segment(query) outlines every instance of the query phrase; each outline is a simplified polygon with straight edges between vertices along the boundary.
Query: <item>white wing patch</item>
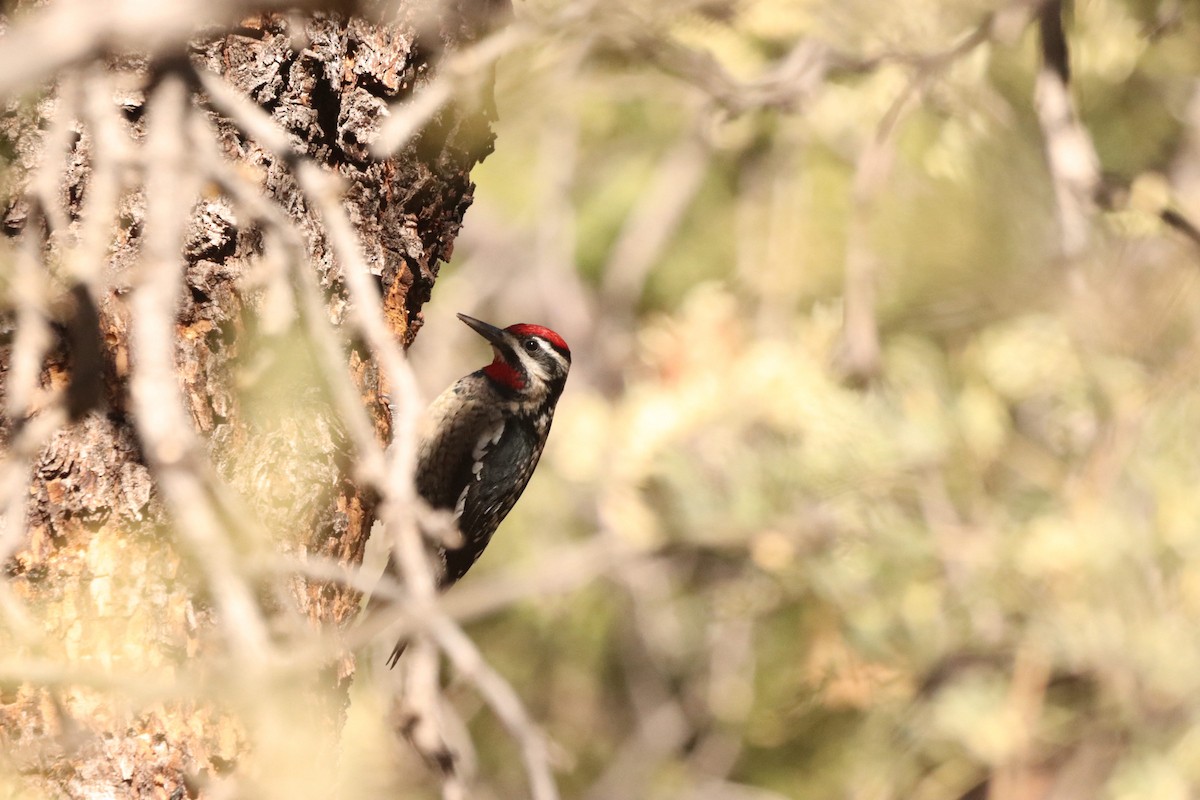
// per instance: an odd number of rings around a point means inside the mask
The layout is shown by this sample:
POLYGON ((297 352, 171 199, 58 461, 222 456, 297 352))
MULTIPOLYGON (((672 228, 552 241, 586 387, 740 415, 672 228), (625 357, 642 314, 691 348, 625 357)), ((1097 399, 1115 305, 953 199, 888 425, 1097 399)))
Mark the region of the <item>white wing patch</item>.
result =
POLYGON ((469 483, 462 491, 457 499, 453 515, 453 520, 456 525, 460 519, 464 512, 467 495, 473 484, 469 483))
POLYGON ((464 511, 468 494, 475 484, 480 479, 483 467, 483 461, 489 449, 500 441, 504 431, 504 421, 500 420, 484 431, 472 452, 472 468, 473 480, 466 485, 457 499, 454 510, 453 519, 456 523, 461 517, 464 511))

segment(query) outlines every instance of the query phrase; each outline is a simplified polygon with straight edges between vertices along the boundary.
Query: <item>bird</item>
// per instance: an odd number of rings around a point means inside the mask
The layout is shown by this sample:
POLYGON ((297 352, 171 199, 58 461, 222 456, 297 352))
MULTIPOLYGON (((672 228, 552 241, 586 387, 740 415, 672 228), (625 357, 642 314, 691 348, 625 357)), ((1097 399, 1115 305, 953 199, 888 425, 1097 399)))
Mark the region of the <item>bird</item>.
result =
MULTIPOLYGON (((562 337, 551 329, 535 324, 514 324, 503 329, 461 313, 456 316, 492 346, 493 362, 457 380, 430 405, 419 428, 415 482, 417 493, 431 509, 449 513, 461 536, 461 546, 436 545, 434 561, 436 587, 442 592, 461 579, 481 556, 499 526, 523 493, 539 462, 571 364, 571 351, 562 337)), ((394 668, 408 641, 400 639, 388 660, 388 666, 394 668)), ((389 571, 395 572, 394 564, 389 560, 389 571)))

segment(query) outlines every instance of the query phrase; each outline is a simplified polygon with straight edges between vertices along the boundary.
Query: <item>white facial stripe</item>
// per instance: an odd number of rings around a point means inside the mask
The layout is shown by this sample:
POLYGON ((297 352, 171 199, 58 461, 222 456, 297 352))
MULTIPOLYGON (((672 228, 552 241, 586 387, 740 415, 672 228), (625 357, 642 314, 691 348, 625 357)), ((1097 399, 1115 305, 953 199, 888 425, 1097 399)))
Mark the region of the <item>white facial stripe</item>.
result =
POLYGON ((569 368, 569 364, 565 358, 546 340, 540 337, 536 337, 535 340, 543 351, 550 354, 559 364, 565 372, 569 368))
MULTIPOLYGON (((548 375, 545 369, 535 355, 527 352, 523 346, 516 348, 517 356, 525 370, 533 379, 543 381, 547 379, 548 375)), ((540 342, 540 338, 534 340, 540 342)))
POLYGON ((569 362, 544 339, 540 337, 533 337, 543 352, 530 352, 525 349, 525 339, 521 339, 512 350, 515 354, 528 378, 523 394, 525 398, 532 399, 544 394, 548 389, 552 371, 545 363, 544 353, 549 353, 557 363, 555 373, 564 374, 569 370, 569 362))
POLYGON ((568 360, 563 356, 548 343, 542 340, 542 344, 546 351, 558 362, 561 372, 565 373, 569 371, 570 364, 568 360))
POLYGON ((545 379, 545 373, 536 359, 530 354, 525 351, 523 347, 519 347, 515 350, 518 359, 527 375, 535 382, 545 379))

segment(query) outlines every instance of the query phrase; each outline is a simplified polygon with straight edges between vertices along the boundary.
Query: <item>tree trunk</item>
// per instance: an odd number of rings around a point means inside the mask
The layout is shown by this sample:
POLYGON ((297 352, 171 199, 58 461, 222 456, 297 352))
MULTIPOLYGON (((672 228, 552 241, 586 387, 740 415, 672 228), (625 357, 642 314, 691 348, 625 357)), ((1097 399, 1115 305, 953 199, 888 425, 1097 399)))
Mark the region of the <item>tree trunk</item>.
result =
MULTIPOLYGON (((471 169, 492 147, 489 103, 446 105, 399 154, 377 160, 367 145, 389 106, 437 80, 440 55, 481 35, 506 4, 463 1, 429 18, 408 7, 374 21, 329 13, 256 15, 190 42, 185 53, 115 54, 56 73, 55 89, 32 102, 10 104, 1 125, 13 162, 6 176, 9 294, 0 347, 5 413, 0 423, 5 449, 0 546, 8 583, 0 587, 0 645, 11 668, 0 673, 0 774, 19 775, 22 788, 46 797, 195 797, 222 776, 232 776, 244 797, 317 790, 292 786, 277 757, 333 761, 327 748, 344 715, 353 657, 325 658, 323 669, 294 668, 299 692, 269 715, 252 716, 231 674, 254 670, 252 619, 236 619, 223 587, 230 574, 246 585, 272 654, 285 653, 313 639, 313 629, 342 630, 358 611, 360 594, 347 586, 285 571, 283 582, 271 578, 282 554, 359 565, 373 520, 375 497, 361 480, 330 382, 351 376, 380 443, 388 441, 387 388, 365 343, 352 339, 340 377, 329 375, 305 322, 302 287, 275 232, 205 169, 200 121, 207 122, 236 179, 254 185, 298 232, 304 259, 297 265, 318 280, 328 320, 340 326, 352 311, 351 298, 312 198, 298 187, 296 158, 273 149, 221 112, 189 77, 193 68, 214 73, 266 110, 305 158, 341 176, 344 208, 380 290, 384 317, 395 338, 407 347, 421 326, 420 312, 472 199, 471 169), (172 451, 140 422, 137 371, 152 360, 138 345, 139 298, 173 268, 183 275, 174 298, 174 373, 200 449, 172 451), (185 194, 186 221, 174 265, 156 261, 156 223, 170 218, 159 200, 173 191, 185 194), (104 226, 102 262, 88 261, 88 225, 104 218, 105 180, 118 180, 114 224, 104 226), (170 176, 136 155, 154 148, 180 151, 170 176), (201 488, 203 509, 171 500, 170 480, 201 488), (153 131, 172 112, 186 126, 174 141, 153 131), (216 529, 227 536, 210 543, 201 534, 216 529), (220 524, 205 528, 203 508, 220 524), (173 107, 172 85, 186 91, 173 107)), ((0 40, 0 49, 14 44, 16 28, 0 40)))

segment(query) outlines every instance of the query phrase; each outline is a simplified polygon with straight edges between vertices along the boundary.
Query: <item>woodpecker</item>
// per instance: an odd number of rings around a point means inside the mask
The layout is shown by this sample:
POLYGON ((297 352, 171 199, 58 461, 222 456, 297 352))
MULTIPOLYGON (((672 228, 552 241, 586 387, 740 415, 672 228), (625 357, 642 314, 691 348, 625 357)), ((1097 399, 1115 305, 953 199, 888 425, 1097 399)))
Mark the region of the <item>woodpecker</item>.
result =
MULTIPOLYGON (((571 363, 571 352, 562 337, 548 328, 531 324, 516 324, 502 329, 461 313, 456 316, 492 345, 493 362, 459 379, 431 404, 420 427, 415 480, 417 492, 432 509, 450 512, 464 543, 453 550, 439 545, 434 560, 438 589, 445 590, 462 578, 485 550, 495 531, 521 495, 538 464, 571 363)), ((407 642, 400 640, 387 663, 394 667, 407 642)))

